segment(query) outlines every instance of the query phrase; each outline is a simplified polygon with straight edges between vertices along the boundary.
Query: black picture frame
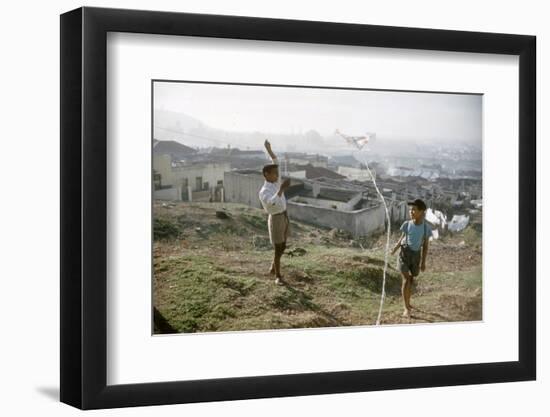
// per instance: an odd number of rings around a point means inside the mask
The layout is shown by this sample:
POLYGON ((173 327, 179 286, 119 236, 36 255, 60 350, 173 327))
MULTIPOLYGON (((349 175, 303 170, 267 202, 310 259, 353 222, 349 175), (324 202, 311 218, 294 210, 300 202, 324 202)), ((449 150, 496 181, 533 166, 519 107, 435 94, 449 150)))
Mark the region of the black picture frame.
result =
POLYGON ((534 36, 365 25, 228 16, 83 7, 61 15, 61 148, 61 241, 60 318, 61 326, 60 355, 61 371, 60 375, 61 401, 82 409, 89 409, 337 393, 534 380, 536 376, 536 218, 536 40, 534 36), (519 56, 519 207, 519 361, 506 362, 264 376, 117 385, 107 386, 107 284, 107 181, 106 40, 108 32, 121 32, 329 44, 515 55, 519 56))

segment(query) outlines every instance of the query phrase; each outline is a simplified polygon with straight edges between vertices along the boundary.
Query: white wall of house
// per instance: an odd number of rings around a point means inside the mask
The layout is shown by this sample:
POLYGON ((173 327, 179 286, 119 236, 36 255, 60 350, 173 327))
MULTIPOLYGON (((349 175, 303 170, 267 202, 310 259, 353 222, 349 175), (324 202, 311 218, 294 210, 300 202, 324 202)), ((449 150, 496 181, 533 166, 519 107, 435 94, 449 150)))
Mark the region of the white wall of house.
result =
POLYGON ((326 168, 328 167, 328 164, 326 160, 320 159, 320 160, 304 158, 291 157, 287 159, 288 163, 288 164, 305 165, 310 164, 315 167, 319 167, 326 168))
POLYGON ((156 190, 154 192, 153 198, 156 200, 163 200, 180 201, 181 199, 181 190, 178 186, 173 188, 168 188, 164 189, 156 190))
MULTIPOLYGON (((338 174, 345 176, 351 180, 363 181, 367 181, 371 180, 371 176, 367 170, 365 169, 356 168, 343 166, 338 166, 338 174)), ((371 171, 376 180, 376 173, 372 168, 371 171)))
POLYGON ((246 204, 252 207, 262 208, 259 198, 259 192, 265 180, 261 174, 247 174, 236 172, 225 172, 224 179, 224 201, 237 203, 246 204))
POLYGON ((161 176, 161 182, 162 186, 169 186, 174 184, 173 180, 171 162, 171 156, 164 154, 153 154, 153 169, 158 172, 161 176))
POLYGON ((288 172, 289 177, 303 179, 307 178, 306 177, 306 171, 304 170, 298 170, 300 171, 296 171, 288 172))
POLYGON ((403 221, 409 218, 409 211, 408 206, 406 201, 399 201, 393 200, 395 201, 386 201, 389 205, 389 209, 390 215, 392 222, 396 222, 403 221))
POLYGON ((223 181, 225 172, 231 169, 230 163, 209 163, 193 164, 175 167, 172 167, 170 155, 154 155, 153 162, 153 167, 161 176, 161 184, 164 186, 173 186, 184 187, 191 186, 193 191, 204 191, 206 182, 209 190, 213 188, 218 184, 218 181, 223 181))
POLYGON ((201 191, 213 188, 217 185, 218 181, 223 181, 225 172, 230 170, 230 163, 206 163, 204 164, 196 164, 172 168, 172 174, 173 184, 180 186, 191 186, 193 191, 201 191), (204 186, 207 182, 208 187, 204 186))

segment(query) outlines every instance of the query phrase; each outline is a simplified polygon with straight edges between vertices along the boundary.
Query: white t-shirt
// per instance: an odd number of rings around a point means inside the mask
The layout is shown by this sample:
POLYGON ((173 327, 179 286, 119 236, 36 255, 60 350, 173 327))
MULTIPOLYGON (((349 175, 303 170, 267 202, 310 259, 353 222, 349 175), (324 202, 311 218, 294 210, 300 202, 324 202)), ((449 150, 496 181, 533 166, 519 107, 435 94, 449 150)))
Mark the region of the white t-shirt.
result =
MULTIPOLYGON (((265 181, 262 187, 259 192, 259 198, 262 205, 264 209, 267 213, 272 215, 281 213, 286 210, 286 199, 283 191, 280 197, 277 195, 281 185, 281 178, 280 174, 278 180, 275 182, 271 182, 265 181)), ((272 163, 278 165, 278 161, 277 158, 272 158, 272 163)))

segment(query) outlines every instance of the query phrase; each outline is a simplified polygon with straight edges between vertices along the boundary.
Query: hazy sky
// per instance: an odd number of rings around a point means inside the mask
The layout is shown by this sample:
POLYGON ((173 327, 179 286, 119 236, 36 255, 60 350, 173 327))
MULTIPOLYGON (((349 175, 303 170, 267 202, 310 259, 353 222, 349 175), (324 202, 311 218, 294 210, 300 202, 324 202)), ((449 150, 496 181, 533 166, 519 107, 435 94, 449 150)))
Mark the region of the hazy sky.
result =
POLYGON ((258 131, 268 133, 297 133, 315 129, 322 135, 330 135, 338 128, 347 134, 358 135, 368 132, 375 132, 378 138, 413 139, 430 139, 439 142, 462 140, 480 143, 482 132, 482 95, 472 95, 394 92, 382 91, 274 87, 223 85, 186 83, 154 82, 154 108, 184 113, 200 120, 211 127, 232 131, 258 131))

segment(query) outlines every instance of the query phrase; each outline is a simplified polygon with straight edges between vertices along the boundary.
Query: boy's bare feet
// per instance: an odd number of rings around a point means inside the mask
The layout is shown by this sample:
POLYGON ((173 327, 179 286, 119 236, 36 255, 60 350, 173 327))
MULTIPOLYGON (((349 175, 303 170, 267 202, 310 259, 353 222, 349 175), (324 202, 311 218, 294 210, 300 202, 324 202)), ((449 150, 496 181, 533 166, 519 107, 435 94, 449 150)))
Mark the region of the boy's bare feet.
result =
POLYGON ((281 285, 281 286, 285 284, 284 279, 283 281, 282 277, 276 277, 275 282, 276 285, 281 285))
POLYGON ((405 309, 403 313, 402 317, 409 318, 411 318, 411 314, 409 309, 405 309))

